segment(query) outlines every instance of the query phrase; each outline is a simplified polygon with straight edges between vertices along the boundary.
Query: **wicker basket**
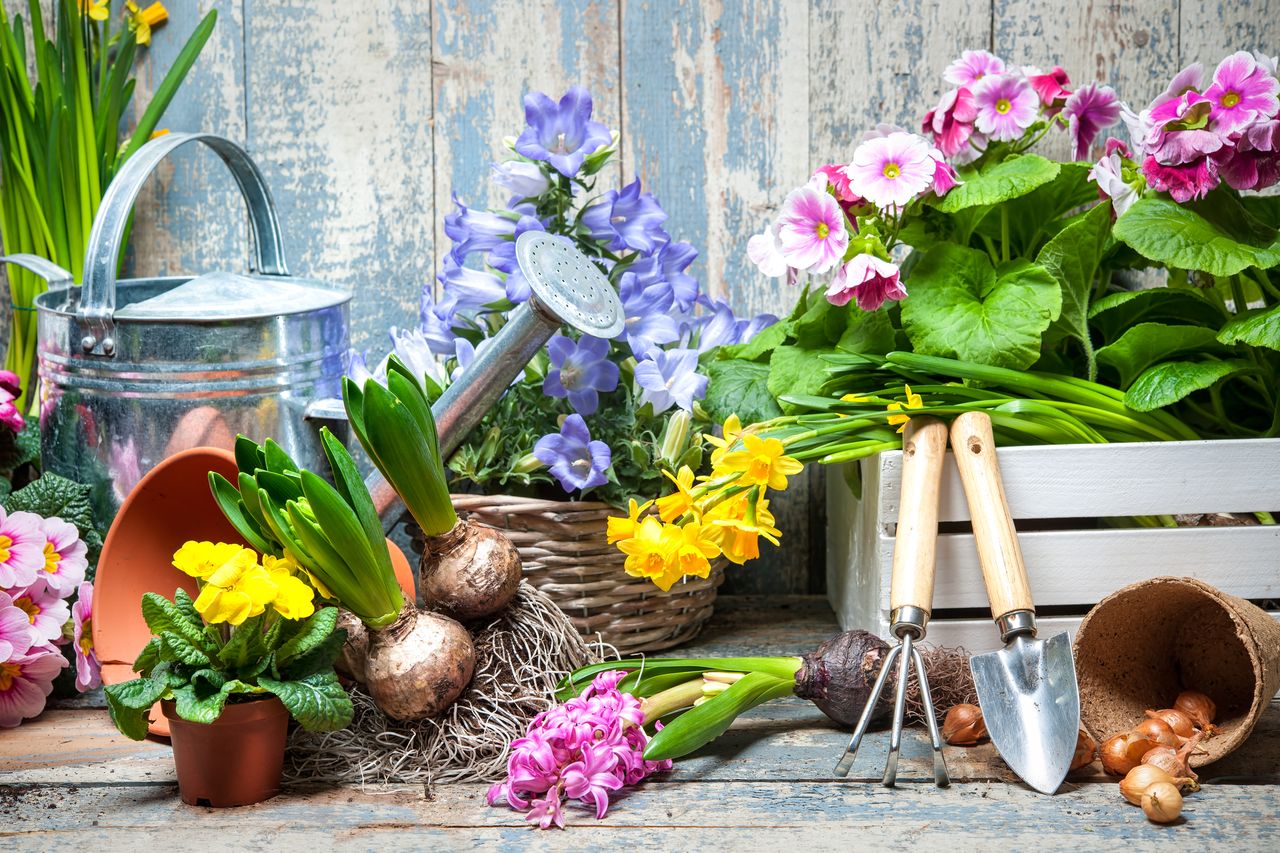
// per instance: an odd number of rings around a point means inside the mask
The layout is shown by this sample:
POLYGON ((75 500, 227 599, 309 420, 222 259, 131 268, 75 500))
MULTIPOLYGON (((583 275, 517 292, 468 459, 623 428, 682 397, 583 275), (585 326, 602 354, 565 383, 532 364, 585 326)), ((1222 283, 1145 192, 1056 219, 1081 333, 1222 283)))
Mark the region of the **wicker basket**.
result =
POLYGON ((453 495, 454 507, 460 514, 505 532, 517 547, 522 558, 525 579, 555 601, 585 639, 608 642, 624 655, 670 648, 695 637, 712 614, 718 586, 724 581, 724 559, 714 561, 708 579, 686 578, 664 594, 648 580, 630 576, 623 571, 624 555, 606 541, 606 518, 619 512, 607 504, 596 502, 564 502, 498 495, 453 495))

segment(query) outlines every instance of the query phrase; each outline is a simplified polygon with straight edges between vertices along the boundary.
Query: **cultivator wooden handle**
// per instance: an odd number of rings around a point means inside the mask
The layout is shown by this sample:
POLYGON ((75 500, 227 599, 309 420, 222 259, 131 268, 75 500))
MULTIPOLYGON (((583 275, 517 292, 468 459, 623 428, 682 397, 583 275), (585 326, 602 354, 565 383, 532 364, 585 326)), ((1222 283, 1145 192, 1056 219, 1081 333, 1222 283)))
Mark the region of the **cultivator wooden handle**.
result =
POLYGON ((934 585, 940 483, 947 445, 948 432, 945 423, 933 417, 916 417, 909 422, 904 431, 899 515, 895 540, 890 598, 890 608, 895 614, 903 608, 917 608, 925 619, 931 611, 934 585))

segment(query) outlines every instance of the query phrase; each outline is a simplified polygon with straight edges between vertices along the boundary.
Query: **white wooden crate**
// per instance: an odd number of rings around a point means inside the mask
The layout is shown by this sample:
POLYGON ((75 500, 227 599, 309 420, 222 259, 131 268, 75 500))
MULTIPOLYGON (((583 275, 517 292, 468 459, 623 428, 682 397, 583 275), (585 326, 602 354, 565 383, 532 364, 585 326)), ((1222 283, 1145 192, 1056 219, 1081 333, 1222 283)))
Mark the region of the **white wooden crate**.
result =
MULTIPOLYGON (((1040 616, 1041 634, 1074 629, 1090 606, 1125 585, 1154 576, 1172 575, 1197 577, 1233 595, 1251 599, 1280 599, 1280 526, 1099 529, 1097 518, 1186 513, 1280 511, 1280 439, 1248 440, 1011 447, 998 450, 1009 506, 1014 515, 1036 605, 1072 615, 1040 616)), ((862 627, 887 637, 890 573, 899 502, 900 450, 859 461, 862 499, 856 498, 846 480, 848 469, 828 472, 827 594, 843 628, 862 627)), ((938 542, 936 587, 928 640, 984 652, 1000 645, 993 625, 987 616, 960 618, 955 611, 989 609, 973 538, 970 533, 941 533, 938 542)), ((948 456, 942 480, 939 521, 967 522, 967 505, 954 461, 948 456)))

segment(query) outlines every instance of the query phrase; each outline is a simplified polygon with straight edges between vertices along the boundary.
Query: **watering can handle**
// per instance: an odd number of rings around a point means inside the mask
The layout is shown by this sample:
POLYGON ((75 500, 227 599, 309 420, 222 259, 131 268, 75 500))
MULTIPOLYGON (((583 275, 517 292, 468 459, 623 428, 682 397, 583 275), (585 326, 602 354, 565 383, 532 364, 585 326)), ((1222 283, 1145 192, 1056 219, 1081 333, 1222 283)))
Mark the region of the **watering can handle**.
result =
POLYGON ((172 133, 151 140, 136 151, 112 180, 104 195, 89 236, 80 302, 77 314, 79 320, 90 332, 81 343, 86 353, 110 356, 114 350, 114 313, 116 298, 116 270, 127 224, 138 194, 158 164, 174 150, 190 142, 198 141, 212 149, 229 168, 247 205, 253 237, 257 271, 264 274, 287 276, 280 225, 274 203, 261 172, 243 149, 224 137, 206 133, 172 133))

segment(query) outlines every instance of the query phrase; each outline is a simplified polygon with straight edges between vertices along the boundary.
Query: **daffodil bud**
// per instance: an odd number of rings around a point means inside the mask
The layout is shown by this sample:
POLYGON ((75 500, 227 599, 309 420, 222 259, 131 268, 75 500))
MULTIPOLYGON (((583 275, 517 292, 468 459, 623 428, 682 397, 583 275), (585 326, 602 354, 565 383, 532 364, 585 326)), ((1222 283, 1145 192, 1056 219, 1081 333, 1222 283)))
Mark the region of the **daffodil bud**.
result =
POLYGON ((690 413, 681 409, 674 412, 669 418, 663 433, 659 453, 659 461, 669 468, 675 468, 688 446, 692 425, 692 417, 690 413))
POLYGON ((539 461, 531 452, 522 457, 513 465, 512 469, 514 473, 521 473, 528 474, 539 470, 545 467, 543 462, 539 461))

